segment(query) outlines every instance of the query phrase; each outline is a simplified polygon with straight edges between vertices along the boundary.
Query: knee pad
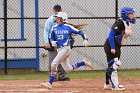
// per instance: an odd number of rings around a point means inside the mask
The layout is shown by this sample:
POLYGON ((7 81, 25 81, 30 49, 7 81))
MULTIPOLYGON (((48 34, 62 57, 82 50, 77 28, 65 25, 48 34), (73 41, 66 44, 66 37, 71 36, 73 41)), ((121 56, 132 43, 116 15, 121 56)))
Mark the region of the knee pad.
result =
POLYGON ((110 62, 108 62, 110 66, 107 68, 106 72, 110 77, 112 73, 112 71, 117 71, 117 68, 118 70, 121 64, 121 61, 118 60, 118 58, 113 58, 115 59, 110 60, 110 62))
POLYGON ((117 71, 112 71, 111 78, 112 88, 114 88, 118 87, 119 83, 118 79, 118 75, 117 71))
POLYGON ((121 61, 117 60, 119 61, 115 61, 113 65, 113 68, 116 72, 117 68, 118 70, 121 65, 121 61))

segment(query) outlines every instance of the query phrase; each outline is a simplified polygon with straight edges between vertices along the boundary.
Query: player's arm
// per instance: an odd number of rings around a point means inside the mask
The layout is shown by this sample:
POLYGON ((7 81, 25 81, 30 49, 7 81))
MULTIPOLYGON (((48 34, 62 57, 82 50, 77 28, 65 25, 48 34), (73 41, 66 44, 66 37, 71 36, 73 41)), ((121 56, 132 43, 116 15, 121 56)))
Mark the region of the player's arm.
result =
POLYGON ((87 39, 86 35, 81 31, 73 27, 74 26, 69 25, 69 29, 71 32, 72 33, 81 35, 83 39, 87 39))
POLYGON ((122 37, 121 45, 125 45, 128 38, 132 33, 131 27, 129 23, 128 21, 128 23, 124 23, 125 27, 125 33, 122 37))
POLYGON ((115 49, 115 47, 114 38, 116 33, 114 29, 111 29, 109 35, 109 44, 110 42, 111 49, 115 49))
POLYGON ((55 34, 53 30, 53 26, 52 29, 51 33, 52 32, 50 35, 50 41, 53 47, 56 47, 57 46, 56 42, 57 42, 55 39, 55 34))
POLYGON ((118 21, 114 23, 110 30, 109 37, 108 36, 110 47, 111 45, 111 51, 114 55, 116 53, 115 48, 115 41, 114 43, 115 39, 114 41, 116 33, 119 33, 117 32, 122 31, 123 24, 122 21, 118 21))
POLYGON ((109 42, 111 47, 111 51, 114 55, 116 53, 114 40, 114 37, 116 33, 114 29, 111 29, 110 33, 109 34, 109 42))
POLYGON ((84 41, 83 42, 83 46, 89 46, 88 39, 86 35, 84 34, 85 33, 77 29, 72 26, 70 26, 70 29, 71 33, 77 34, 81 35, 84 41))

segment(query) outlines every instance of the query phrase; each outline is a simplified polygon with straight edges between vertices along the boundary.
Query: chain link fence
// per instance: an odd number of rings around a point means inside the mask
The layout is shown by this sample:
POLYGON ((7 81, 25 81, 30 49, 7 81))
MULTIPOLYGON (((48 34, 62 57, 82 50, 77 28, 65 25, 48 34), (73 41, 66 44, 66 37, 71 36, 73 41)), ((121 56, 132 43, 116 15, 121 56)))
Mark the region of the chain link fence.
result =
MULTIPOLYGON (((139 45, 140 41, 139 23, 140 11, 138 8, 140 1, 138 0, 84 0, 86 1, 80 0, 7 0, 7 56, 7 68, 34 68, 38 71, 48 71, 48 57, 47 50, 44 49, 44 41, 43 36, 44 26, 45 22, 50 15, 51 17, 53 6, 56 4, 61 4, 63 11, 67 12, 69 17, 69 22, 75 24, 88 24, 88 26, 84 28, 84 31, 88 36, 91 47, 86 48, 82 47, 82 38, 78 36, 75 37, 76 39, 74 46, 80 46, 74 48, 70 58, 70 63, 74 63, 77 61, 82 60, 85 56, 89 58, 93 63, 95 67, 94 70, 101 70, 106 68, 107 64, 105 54, 103 49, 103 45, 107 37, 109 29, 115 21, 120 16, 119 12, 121 7, 125 6, 129 6, 134 7, 137 17, 137 23, 132 27, 133 31, 133 36, 129 38, 126 46, 122 47, 122 55, 121 59, 123 63, 122 64, 122 69, 140 69, 139 59, 140 61, 140 49, 139 45)), ((0 44, 0 68, 2 69, 4 68, 5 52, 4 47, 5 49, 4 34, 5 33, 4 28, 4 0, 1 0, 0 3, 0 39, 1 39, 0 44)), ((77 70, 89 70, 83 67, 77 70)))

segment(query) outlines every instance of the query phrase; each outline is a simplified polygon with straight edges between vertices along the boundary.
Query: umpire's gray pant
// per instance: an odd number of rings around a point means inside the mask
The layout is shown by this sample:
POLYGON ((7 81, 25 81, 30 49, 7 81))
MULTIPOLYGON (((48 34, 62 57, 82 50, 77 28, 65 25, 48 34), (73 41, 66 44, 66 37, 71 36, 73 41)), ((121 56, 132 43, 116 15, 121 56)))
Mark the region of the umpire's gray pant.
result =
MULTIPOLYGON (((53 50, 55 51, 48 51, 48 56, 49 54, 48 58, 49 56, 49 73, 51 73, 51 64, 55 57, 56 57, 57 53, 57 49, 53 50)), ((57 74, 58 78, 60 78, 64 77, 66 73, 65 72, 65 71, 60 63, 57 68, 57 74)))

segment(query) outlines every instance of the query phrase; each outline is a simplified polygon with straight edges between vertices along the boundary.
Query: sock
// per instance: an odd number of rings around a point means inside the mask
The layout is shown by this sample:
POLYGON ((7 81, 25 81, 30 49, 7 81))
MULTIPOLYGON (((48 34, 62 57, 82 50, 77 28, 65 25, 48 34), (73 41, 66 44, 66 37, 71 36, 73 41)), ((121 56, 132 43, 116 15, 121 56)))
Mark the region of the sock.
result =
POLYGON ((72 65, 73 67, 73 69, 80 68, 78 67, 85 66, 85 62, 78 62, 72 65))
POLYGON ((111 68, 114 62, 114 59, 113 59, 109 61, 108 62, 108 68, 106 70, 106 84, 109 84, 109 80, 111 79, 112 68, 111 68))
POLYGON ((49 82, 52 86, 53 80, 54 82, 55 75, 50 75, 50 79, 49 82))

